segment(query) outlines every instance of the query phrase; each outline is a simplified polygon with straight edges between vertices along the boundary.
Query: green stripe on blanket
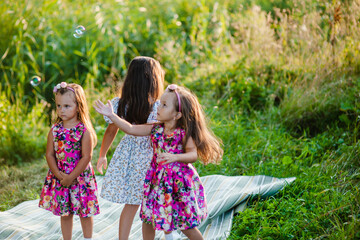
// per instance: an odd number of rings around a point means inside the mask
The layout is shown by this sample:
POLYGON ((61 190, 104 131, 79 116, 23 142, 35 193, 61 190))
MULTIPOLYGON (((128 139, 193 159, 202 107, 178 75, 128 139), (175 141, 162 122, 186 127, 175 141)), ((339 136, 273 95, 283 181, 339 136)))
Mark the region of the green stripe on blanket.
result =
MULTIPOLYGON (((267 176, 233 176, 211 175, 210 176, 200 177, 204 185, 208 204, 209 216, 199 227, 206 240, 219 239, 226 239, 229 235, 231 228, 234 213, 245 208, 247 200, 251 197, 257 195, 263 197, 267 197, 275 194, 285 186, 295 180, 295 178, 284 178, 280 179, 267 176)), ((60 224, 60 218, 45 210, 38 208, 38 200, 34 200, 24 202, 13 208, 4 212, 0 212, 0 239, 22 239, 62 239, 60 224)), ((123 205, 110 202, 100 197, 100 214, 94 217, 94 230, 93 239, 103 240, 113 239, 117 239, 118 235, 118 221, 123 205)), ((135 240, 142 239, 141 232, 141 227, 142 223, 137 213, 129 238, 135 240)), ((83 239, 79 217, 74 216, 73 239, 83 239)), ((97 176, 99 192, 102 184, 103 177, 97 176)), ((162 232, 156 232, 156 239, 164 239, 162 232)))

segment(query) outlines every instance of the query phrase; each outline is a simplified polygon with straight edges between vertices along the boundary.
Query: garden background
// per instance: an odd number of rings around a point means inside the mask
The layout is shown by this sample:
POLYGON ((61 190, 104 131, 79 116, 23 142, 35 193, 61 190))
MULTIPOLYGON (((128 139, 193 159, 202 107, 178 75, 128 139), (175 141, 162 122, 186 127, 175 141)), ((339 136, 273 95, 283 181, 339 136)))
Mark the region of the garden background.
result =
MULTIPOLYGON (((127 67, 132 58, 139 55, 151 56, 159 60, 166 72, 166 84, 174 83, 188 87, 196 93, 209 119, 211 128, 223 140, 224 158, 220 165, 195 165, 201 176, 213 174, 234 175, 267 175, 275 177, 297 177, 296 181, 274 197, 249 201, 247 210, 236 215, 229 239, 360 239, 360 195, 359 191, 360 169, 359 144, 360 104, 360 1, 270 0, 198 0, 194 1, 180 0, 135 1, 115 0, 94 1, 90 0, 17 0, 2 0, 0 6, 0 211, 5 211, 24 201, 38 198, 48 168, 44 157, 47 135, 54 115, 53 86, 62 81, 79 83, 84 87, 90 107, 97 98, 105 101, 115 96, 125 76, 127 67), (83 35, 74 38, 74 30, 79 24, 87 28, 83 35), (29 82, 34 75, 41 78, 39 85, 33 86, 29 82)), ((91 115, 99 139, 92 162, 95 167, 106 125, 102 117, 91 108, 91 115)), ((110 161, 115 142, 107 157, 110 161)), ((117 141, 124 135, 118 134, 117 141)))

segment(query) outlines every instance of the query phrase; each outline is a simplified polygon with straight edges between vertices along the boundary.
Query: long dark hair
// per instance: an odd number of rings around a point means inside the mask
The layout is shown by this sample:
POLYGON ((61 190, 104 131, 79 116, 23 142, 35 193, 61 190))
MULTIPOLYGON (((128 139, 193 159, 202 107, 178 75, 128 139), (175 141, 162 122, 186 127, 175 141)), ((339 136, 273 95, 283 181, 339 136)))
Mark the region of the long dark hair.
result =
POLYGON ((154 103, 161 95, 163 91, 164 77, 165 74, 159 62, 151 57, 140 56, 134 58, 129 65, 127 74, 122 88, 117 115, 123 118, 130 123, 141 124, 146 123, 154 103))
MULTIPOLYGON (((190 136, 194 140, 199 158, 205 165, 209 163, 219 163, 222 159, 223 153, 223 149, 221 148, 222 142, 219 138, 216 137, 212 131, 208 126, 207 120, 204 111, 197 98, 191 91, 186 88, 178 86, 176 90, 179 95, 181 103, 181 110, 182 116, 178 119, 177 123, 177 127, 180 127, 184 129, 186 133, 185 138, 183 143, 185 147, 187 142, 190 136)), ((179 106, 178 102, 176 99, 175 104, 175 108, 178 112, 179 106)), ((174 92, 171 90, 167 89, 166 92, 174 92)))

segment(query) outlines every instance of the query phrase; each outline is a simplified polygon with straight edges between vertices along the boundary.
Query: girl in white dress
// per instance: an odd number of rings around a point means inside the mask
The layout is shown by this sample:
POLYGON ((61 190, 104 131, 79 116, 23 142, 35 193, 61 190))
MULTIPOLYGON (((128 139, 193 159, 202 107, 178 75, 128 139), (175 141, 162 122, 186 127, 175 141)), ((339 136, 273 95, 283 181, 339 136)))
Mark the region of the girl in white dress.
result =
MULTIPOLYGON (((112 202, 125 204, 119 220, 119 239, 128 239, 134 217, 142 201, 144 188, 144 181, 146 173, 150 165, 153 153, 149 137, 137 137, 129 135, 125 135, 117 147, 114 153, 105 176, 100 196, 112 202)), ((141 124, 155 122, 157 114, 158 100, 163 91, 164 76, 164 72, 159 62, 153 58, 140 56, 133 59, 129 65, 127 74, 122 89, 121 97, 117 97, 112 100, 113 110, 118 116, 134 124, 141 124)), ((107 160, 106 155, 118 131, 118 127, 108 118, 104 117, 105 121, 109 124, 104 134, 97 166, 98 171, 103 174, 103 166, 106 170, 107 164, 107 160)))

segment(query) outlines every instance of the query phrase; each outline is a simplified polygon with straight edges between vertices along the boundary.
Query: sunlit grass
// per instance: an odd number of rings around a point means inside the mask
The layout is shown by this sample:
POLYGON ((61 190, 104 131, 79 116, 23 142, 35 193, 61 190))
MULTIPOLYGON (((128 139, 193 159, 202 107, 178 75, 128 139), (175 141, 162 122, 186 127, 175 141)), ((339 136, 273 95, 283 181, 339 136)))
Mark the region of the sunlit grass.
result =
MULTIPOLYGON (((134 1, 68 1, 6 1, 0 1, 0 90, 1 94, 0 145, 1 182, 0 193, 1 211, 8 210, 24 200, 38 199, 47 168, 44 157, 46 134, 50 126, 51 106, 53 102, 52 86, 61 81, 76 82, 84 86, 90 107, 96 99, 106 100, 115 96, 115 91, 121 84, 130 60, 137 55, 147 55, 158 59, 166 71, 166 84, 172 82, 187 86, 196 93, 204 107, 214 131, 223 141, 224 159, 220 165, 195 165, 201 175, 217 174, 232 175, 270 175, 276 177, 297 177, 296 181, 277 195, 265 200, 253 199, 246 210, 235 217, 230 239, 360 239, 359 170, 359 142, 360 38, 360 5, 358 1, 286 1, 280 0, 188 1, 184 0, 134 1), (79 23, 87 28, 85 35, 78 39, 72 37, 73 31, 79 23), (28 82, 32 75, 39 75, 43 79, 39 87, 32 87, 28 82)), ((96 165, 102 138, 106 125, 102 117, 89 107, 98 138, 92 163, 96 165)), ((122 135, 120 133, 108 154, 108 161, 122 135)))
POLYGON ((47 164, 45 159, 41 159, 28 163, 22 164, 19 166, 2 166, 0 172, 0 211, 4 211, 9 209, 24 201, 31 200, 39 198, 48 168, 47 164))

